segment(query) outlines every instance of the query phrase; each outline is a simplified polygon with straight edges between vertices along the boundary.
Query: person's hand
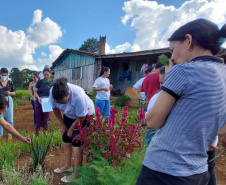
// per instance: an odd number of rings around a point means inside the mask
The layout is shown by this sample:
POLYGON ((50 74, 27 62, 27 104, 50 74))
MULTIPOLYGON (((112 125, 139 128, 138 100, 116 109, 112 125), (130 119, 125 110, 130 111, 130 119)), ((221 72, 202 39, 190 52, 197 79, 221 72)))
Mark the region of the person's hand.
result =
POLYGON ((209 150, 209 151, 218 150, 219 150, 219 147, 214 145, 215 144, 211 144, 209 150))
POLYGON ((72 132, 74 131, 68 130, 67 135, 68 137, 72 138, 72 132))
POLYGON ((39 96, 38 100, 41 105, 42 101, 42 100, 39 96))
POLYGON ((33 99, 31 100, 36 101, 36 98, 34 97, 31 98, 33 99))
POLYGON ((5 91, 6 96, 7 95, 10 95, 10 91, 5 91))
POLYGON ((65 125, 61 125, 61 136, 62 134, 62 137, 65 132, 66 130, 67 132, 67 127, 65 125))
POLYGON ((110 85, 110 90, 114 89, 113 88, 113 85, 111 83, 110 85))
POLYGON ((174 63, 172 59, 169 59, 169 65, 165 65, 165 73, 167 73, 174 65, 174 63))
POLYGON ((109 88, 108 87, 104 87, 103 90, 107 92, 108 90, 109 92, 109 88))
POLYGON ((22 142, 29 144, 31 144, 31 140, 29 138, 25 137, 23 137, 22 142))

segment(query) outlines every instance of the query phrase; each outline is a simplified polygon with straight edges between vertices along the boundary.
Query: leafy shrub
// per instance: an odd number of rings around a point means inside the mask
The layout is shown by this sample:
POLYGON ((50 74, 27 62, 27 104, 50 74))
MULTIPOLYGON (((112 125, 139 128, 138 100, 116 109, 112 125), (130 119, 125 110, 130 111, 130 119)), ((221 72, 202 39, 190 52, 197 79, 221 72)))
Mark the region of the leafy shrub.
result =
POLYGON ((51 185, 53 180, 53 174, 49 172, 44 169, 39 165, 36 170, 35 172, 30 172, 29 169, 29 164, 25 163, 25 165, 20 169, 16 169, 11 166, 7 165, 5 165, 2 171, 3 176, 3 180, 2 185, 4 184, 5 185, 51 185))
POLYGON ((92 99, 94 101, 97 94, 98 93, 94 91, 90 91, 90 93, 88 94, 91 100, 92 99))
POLYGON ((36 169, 38 165, 44 166, 44 161, 47 153, 50 147, 51 139, 52 141, 52 136, 48 134, 49 135, 42 133, 38 136, 32 136, 31 138, 31 142, 30 149, 32 157, 33 163, 33 170, 35 170, 36 169))
POLYGON ((123 95, 121 96, 117 98, 116 98, 114 102, 115 106, 122 107, 127 106, 128 102, 129 100, 130 102, 130 97, 126 95, 123 95))
POLYGON ((113 108, 109 111, 111 112, 110 118, 105 121, 101 117, 99 110, 99 107, 96 107, 96 119, 89 119, 89 127, 80 128, 82 127, 79 121, 78 125, 78 129, 81 131, 77 139, 76 136, 74 139, 80 140, 83 142, 83 146, 84 152, 93 156, 93 148, 100 150, 104 158, 109 160, 112 165, 112 167, 116 167, 118 163, 125 159, 127 154, 132 153, 136 147, 141 147, 139 140, 139 138, 141 135, 140 131, 142 127, 141 123, 144 117, 144 109, 141 109, 139 116, 137 116, 135 124, 128 124, 127 118, 128 114, 128 107, 123 107, 123 116, 120 123, 116 121, 116 115, 118 112, 118 110, 113 108))
POLYGON ((116 168, 112 168, 111 165, 108 160, 104 159, 101 154, 99 150, 94 150, 95 158, 89 166, 89 164, 85 164, 77 169, 78 173, 83 177, 78 179, 73 179, 72 182, 77 185, 114 185, 118 184, 123 185, 129 185, 136 184, 136 181, 138 177, 140 171, 142 167, 142 163, 144 155, 146 149, 142 147, 142 150, 136 150, 131 154, 131 158, 125 160, 120 163, 116 168))

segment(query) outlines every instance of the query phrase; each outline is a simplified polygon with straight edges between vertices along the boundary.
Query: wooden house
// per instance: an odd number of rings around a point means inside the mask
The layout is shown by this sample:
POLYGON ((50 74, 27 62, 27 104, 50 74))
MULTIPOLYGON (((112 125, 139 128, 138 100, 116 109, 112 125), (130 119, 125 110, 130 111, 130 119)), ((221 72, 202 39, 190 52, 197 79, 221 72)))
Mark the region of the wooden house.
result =
MULTIPOLYGON (((141 51, 137 52, 127 52, 115 54, 105 54, 105 47, 106 37, 100 37, 99 44, 99 53, 97 54, 92 53, 78 50, 68 49, 64 50, 58 58, 53 62, 52 67, 55 71, 55 78, 63 76, 67 77, 69 80, 69 82, 80 86, 84 88, 88 93, 92 90, 92 86, 95 80, 98 76, 100 72, 102 66, 110 67, 111 73, 109 77, 110 81, 113 85, 114 89, 120 89, 121 93, 125 93, 128 88, 133 86, 142 76, 141 75, 140 70, 143 64, 147 64, 151 65, 156 63, 159 55, 166 54, 170 59, 171 55, 168 48, 157 49, 141 51)), ((219 56, 226 61, 226 54, 224 49, 223 52, 219 56)))

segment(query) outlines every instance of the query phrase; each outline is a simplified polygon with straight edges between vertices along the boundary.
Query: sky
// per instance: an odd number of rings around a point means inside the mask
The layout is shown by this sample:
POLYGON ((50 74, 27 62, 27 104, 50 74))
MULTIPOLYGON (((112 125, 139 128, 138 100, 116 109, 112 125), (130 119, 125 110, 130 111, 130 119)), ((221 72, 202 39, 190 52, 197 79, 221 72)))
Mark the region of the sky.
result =
MULTIPOLYGON (((153 1, 147 0, 46 0, 0 0, 0 67, 6 67, 10 69, 17 66, 20 70, 26 68, 34 70, 42 70, 45 64, 51 65, 64 49, 77 49, 89 38, 98 38, 106 35, 106 54, 138 51, 168 47, 167 38, 179 27, 188 22, 198 18, 204 18, 212 21, 220 27, 226 23, 226 0, 162 0, 153 1)), ((222 46, 226 47, 226 43, 222 46)))

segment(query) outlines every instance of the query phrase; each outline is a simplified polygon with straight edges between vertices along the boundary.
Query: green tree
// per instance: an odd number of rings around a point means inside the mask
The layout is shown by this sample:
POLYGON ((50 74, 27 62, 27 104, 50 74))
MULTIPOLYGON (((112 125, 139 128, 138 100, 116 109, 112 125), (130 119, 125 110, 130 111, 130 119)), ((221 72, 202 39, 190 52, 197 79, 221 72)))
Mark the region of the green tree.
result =
POLYGON ((84 42, 79 49, 79 50, 84 51, 90 52, 95 53, 93 52, 98 52, 98 45, 99 43, 97 39, 95 38, 89 38, 85 41, 84 42))
POLYGON ((9 76, 11 79, 14 85, 17 89, 27 89, 30 81, 32 80, 32 73, 36 71, 33 71, 28 69, 24 69, 20 71, 19 68, 12 68, 9 76))

